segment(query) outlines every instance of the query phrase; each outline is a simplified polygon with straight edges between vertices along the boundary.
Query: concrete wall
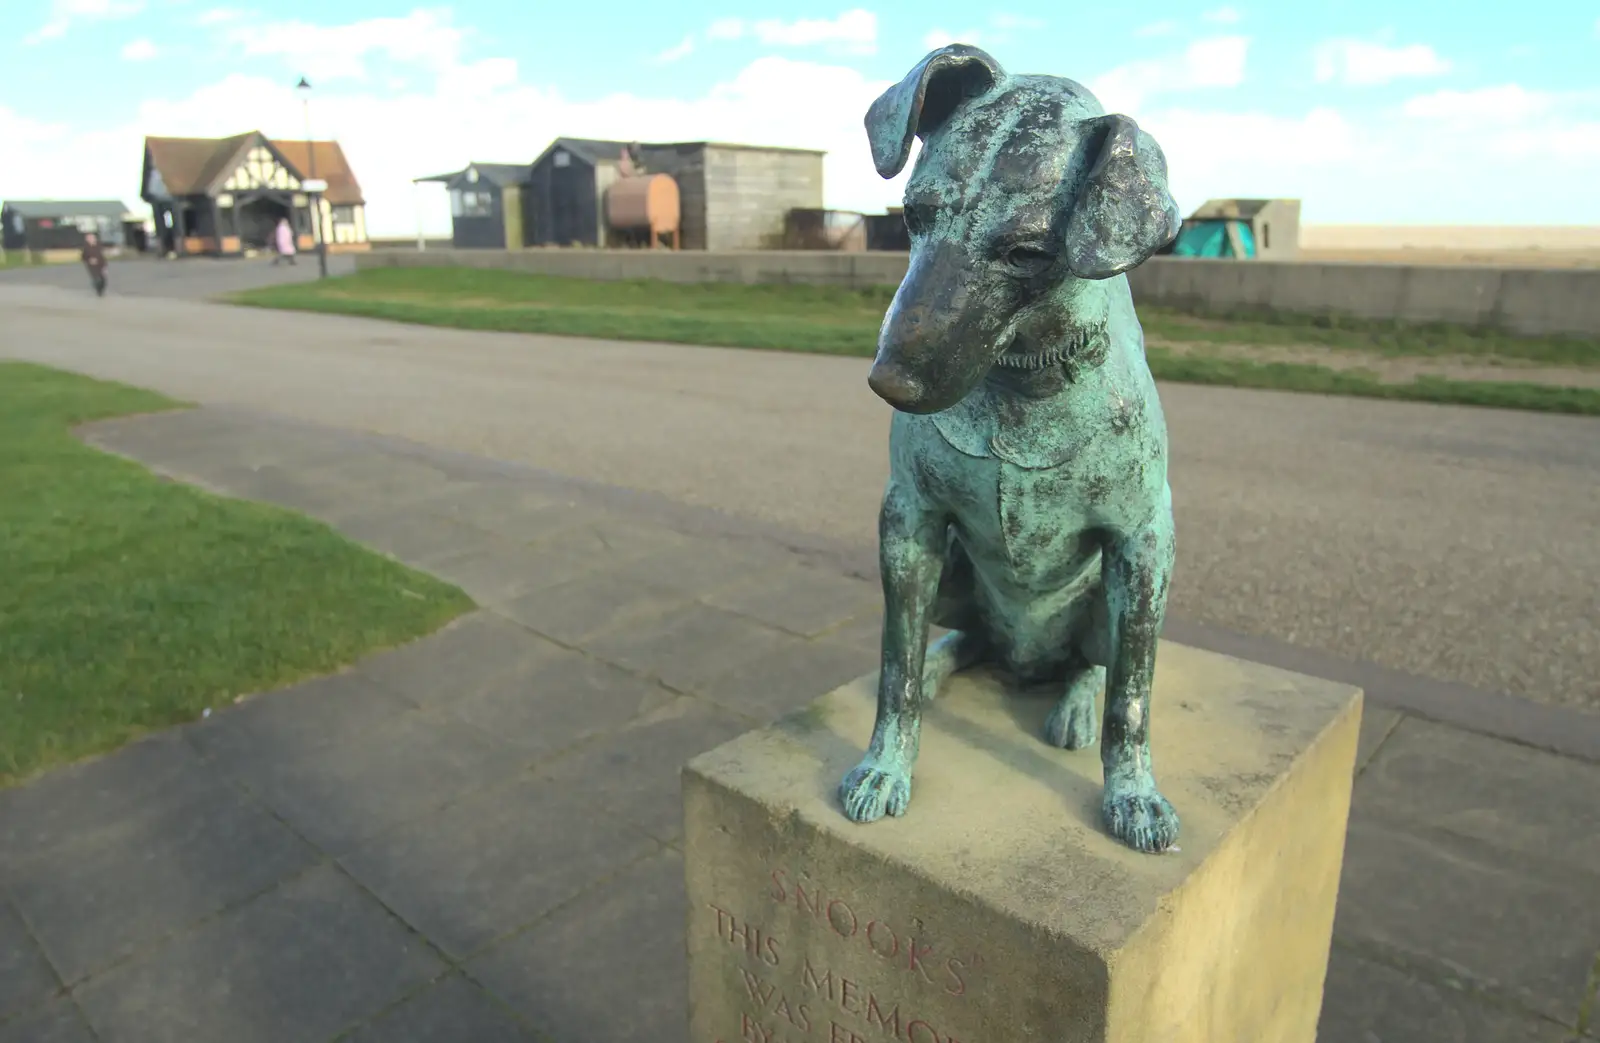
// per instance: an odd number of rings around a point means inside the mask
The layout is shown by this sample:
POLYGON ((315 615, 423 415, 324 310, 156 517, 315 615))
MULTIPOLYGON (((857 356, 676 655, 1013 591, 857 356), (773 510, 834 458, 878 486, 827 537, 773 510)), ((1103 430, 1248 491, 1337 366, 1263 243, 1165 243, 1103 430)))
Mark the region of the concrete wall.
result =
POLYGON ((1492 326, 1523 334, 1568 333, 1600 337, 1600 271, 1516 269, 1477 267, 1255 262, 1242 263, 1225 260, 1155 258, 1129 274, 1136 300, 1189 310, 1221 312, 1256 309, 1290 313, 1345 315, 1368 319, 1456 323, 1472 326, 1492 326))
POLYGON ((537 248, 519 251, 481 250, 434 250, 379 250, 358 259, 357 268, 455 266, 511 269, 530 273, 592 279, 651 279, 689 283, 707 282, 828 284, 856 288, 877 285, 895 285, 904 277, 909 255, 896 252, 769 251, 725 252, 716 251, 612 250, 537 248))
POLYGON ((1522 250, 1600 250, 1600 224, 1576 226, 1438 226, 1305 224, 1301 226, 1299 242, 1303 250, 1395 250, 1404 249, 1481 251, 1522 250))
MULTIPOLYGON (((1311 314, 1341 314, 1362 318, 1493 326, 1524 334, 1565 333, 1600 337, 1600 270, 1553 270, 1217 260, 1155 257, 1129 274, 1137 301, 1199 311, 1225 312, 1252 309, 1311 314)), ((853 287, 898 284, 906 270, 909 256, 903 253, 798 251, 700 252, 535 249, 521 251, 381 250, 357 258, 358 267, 462 265, 593 279, 654 279, 682 282, 801 283, 853 287)))

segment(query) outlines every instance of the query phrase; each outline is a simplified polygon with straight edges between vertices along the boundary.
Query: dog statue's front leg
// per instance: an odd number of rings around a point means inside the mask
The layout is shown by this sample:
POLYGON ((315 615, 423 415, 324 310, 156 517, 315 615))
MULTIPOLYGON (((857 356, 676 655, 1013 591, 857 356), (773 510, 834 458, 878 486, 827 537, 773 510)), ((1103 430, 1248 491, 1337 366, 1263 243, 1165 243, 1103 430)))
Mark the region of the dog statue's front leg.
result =
POLYGON ((1102 561, 1104 587, 1108 604, 1111 641, 1102 732, 1104 782, 1103 815, 1110 832, 1133 848, 1147 852, 1163 852, 1177 840, 1180 820, 1170 803, 1159 793, 1153 772, 1149 735, 1149 704, 1158 640, 1161 632, 1173 560, 1174 536, 1170 499, 1166 499, 1148 522, 1132 530, 1112 534, 1103 548, 1102 561))
POLYGON ((841 782, 839 794, 846 816, 857 822, 875 821, 886 813, 895 816, 903 815, 909 803, 912 779, 919 746, 925 658, 930 614, 938 591, 948 540, 946 518, 931 509, 914 488, 892 476, 880 510, 880 570, 884 594, 882 653, 875 724, 866 757, 841 782))

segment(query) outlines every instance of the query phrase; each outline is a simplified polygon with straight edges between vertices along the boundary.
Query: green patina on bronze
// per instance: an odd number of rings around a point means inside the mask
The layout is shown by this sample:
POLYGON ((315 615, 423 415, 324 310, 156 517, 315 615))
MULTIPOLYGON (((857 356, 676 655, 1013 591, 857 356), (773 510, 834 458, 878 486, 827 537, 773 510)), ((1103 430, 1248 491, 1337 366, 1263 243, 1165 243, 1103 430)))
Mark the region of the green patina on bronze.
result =
POLYGON ((1073 751, 1096 743, 1096 696, 1107 691, 1101 739, 1106 827, 1139 851, 1165 851, 1178 837, 1179 817, 1156 787, 1149 742, 1150 687, 1173 561, 1174 536, 1163 412, 1144 356, 1142 333, 1124 274, 1175 237, 1180 223, 1159 146, 1128 117, 1107 114, 1086 88, 1062 77, 1008 74, 981 49, 955 44, 931 53, 871 106, 865 121, 877 170, 887 179, 904 169, 915 137, 923 144, 904 196, 912 247, 909 269, 886 315, 869 383, 895 409, 890 436, 890 474, 880 514, 880 559, 885 608, 877 718, 866 757, 840 784, 843 809, 856 822, 903 814, 909 804, 923 705, 951 673, 980 661, 995 663, 1025 684, 1060 684, 1063 695, 1047 721, 1046 741, 1073 751), (929 647, 930 623, 953 631, 929 647))

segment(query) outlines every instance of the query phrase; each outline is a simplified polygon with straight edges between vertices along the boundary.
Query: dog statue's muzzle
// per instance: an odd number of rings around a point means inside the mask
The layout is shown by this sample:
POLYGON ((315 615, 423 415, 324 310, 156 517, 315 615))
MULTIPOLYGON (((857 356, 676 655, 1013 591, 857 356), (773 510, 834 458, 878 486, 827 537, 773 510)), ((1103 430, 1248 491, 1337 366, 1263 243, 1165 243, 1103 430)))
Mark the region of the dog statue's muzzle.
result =
POLYGON ((924 414, 952 407, 975 388, 995 362, 998 336, 1010 318, 1004 307, 976 288, 970 259, 962 248, 949 243, 932 243, 915 250, 909 269, 889 308, 880 331, 877 354, 867 382, 874 392, 899 411, 924 414))

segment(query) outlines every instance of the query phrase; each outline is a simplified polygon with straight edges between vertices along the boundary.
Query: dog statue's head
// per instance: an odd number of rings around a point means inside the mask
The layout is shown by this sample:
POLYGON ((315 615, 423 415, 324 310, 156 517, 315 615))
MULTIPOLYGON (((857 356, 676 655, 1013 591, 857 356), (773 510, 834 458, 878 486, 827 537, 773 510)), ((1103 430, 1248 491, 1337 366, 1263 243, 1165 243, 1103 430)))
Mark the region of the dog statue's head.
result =
POLYGON ((869 384, 888 403, 905 412, 930 413, 949 408, 970 393, 996 364, 1054 361, 1092 333, 1085 327, 1104 321, 1104 295, 1090 292, 1095 280, 1111 279, 1143 262, 1175 237, 1182 220, 1168 189, 1165 157, 1154 140, 1125 115, 1107 115, 1088 89, 1064 77, 1007 75, 990 55, 974 47, 954 43, 931 53, 871 105, 865 121, 876 169, 885 178, 895 177, 906 165, 915 137, 924 142, 903 199, 912 248, 908 271, 884 319, 869 384))

